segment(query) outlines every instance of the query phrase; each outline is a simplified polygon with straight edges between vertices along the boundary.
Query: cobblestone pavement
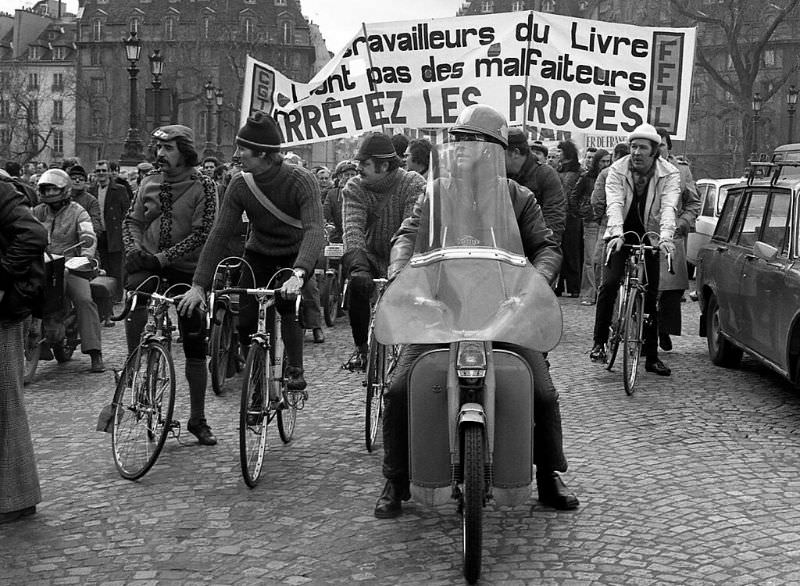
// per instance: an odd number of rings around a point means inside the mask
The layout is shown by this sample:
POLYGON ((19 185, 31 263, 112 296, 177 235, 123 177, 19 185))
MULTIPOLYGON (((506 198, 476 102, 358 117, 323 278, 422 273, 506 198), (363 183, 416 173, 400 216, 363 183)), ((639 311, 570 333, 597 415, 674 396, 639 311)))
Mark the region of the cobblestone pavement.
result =
MULTIPOLYGON (((381 487, 380 452, 368 454, 363 446, 363 392, 359 376, 338 369, 351 347, 346 319, 339 320, 323 345, 305 344, 311 400, 299 417, 295 440, 284 447, 273 429, 264 478, 256 490, 247 489, 240 476, 236 425, 239 378, 221 398, 208 393, 208 418, 220 441, 216 447, 200 447, 189 434, 169 440, 155 467, 139 482, 124 481, 113 467, 109 435, 94 431, 98 412, 111 399, 113 374, 88 374, 88 357, 81 355, 66 365, 45 362, 26 392, 44 498, 35 518, 0 527, 0 582, 4 584, 461 584, 461 527, 453 505, 430 510, 410 501, 398 520, 376 520, 371 513, 381 487)), ((645 373, 635 397, 625 396, 619 370, 611 373, 588 361, 594 309, 562 298, 565 327, 561 345, 550 354, 553 376, 561 394, 569 472, 565 478, 582 500, 578 511, 559 512, 541 507, 534 498, 523 506, 486 508, 482 584, 800 584, 800 396, 783 381, 748 358, 737 371, 712 366, 703 340, 697 337, 697 304, 684 304, 684 336, 673 338, 676 350, 661 355, 675 373, 668 379, 645 373)), ((107 365, 119 367, 123 360, 123 329, 103 329, 107 365)), ((186 424, 189 394, 180 375, 176 417, 186 424)))

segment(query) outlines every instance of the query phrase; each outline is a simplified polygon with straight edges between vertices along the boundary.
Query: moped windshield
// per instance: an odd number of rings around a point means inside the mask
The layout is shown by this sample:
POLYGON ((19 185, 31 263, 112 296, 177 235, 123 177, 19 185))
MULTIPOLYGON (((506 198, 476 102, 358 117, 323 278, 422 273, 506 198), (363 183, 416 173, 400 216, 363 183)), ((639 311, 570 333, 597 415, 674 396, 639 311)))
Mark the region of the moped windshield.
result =
POLYGON ((525 257, 518 225, 510 197, 505 170, 505 153, 501 146, 491 143, 473 141, 449 143, 438 147, 439 168, 432 167, 421 212, 413 257, 384 293, 376 309, 375 332, 377 340, 385 344, 416 343, 448 343, 463 340, 503 341, 546 352, 556 346, 561 336, 561 313, 559 304, 547 282, 525 257))

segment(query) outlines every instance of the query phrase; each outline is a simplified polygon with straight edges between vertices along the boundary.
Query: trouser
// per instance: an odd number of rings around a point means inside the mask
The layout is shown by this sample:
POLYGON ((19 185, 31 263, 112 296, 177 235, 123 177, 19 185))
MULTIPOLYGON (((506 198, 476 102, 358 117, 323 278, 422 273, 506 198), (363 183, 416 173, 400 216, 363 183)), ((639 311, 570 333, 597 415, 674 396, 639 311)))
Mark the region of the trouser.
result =
POLYGON ((106 272, 107 276, 117 279, 118 284, 114 294, 114 301, 117 302, 122 299, 122 285, 124 282, 124 265, 123 252, 119 251, 111 252, 108 250, 107 237, 105 232, 98 234, 98 244, 97 249, 100 260, 101 266, 106 272))
MULTIPOLYGON (((550 376, 549 369, 542 353, 510 344, 496 343, 494 347, 500 349, 504 348, 519 353, 530 365, 533 373, 534 393, 533 399, 534 411, 534 462, 537 468, 537 475, 547 475, 555 471, 563 472, 567 470, 567 463, 563 450, 561 417, 558 394, 550 376)), ((394 371, 392 383, 384 396, 383 427, 383 445, 384 449, 383 474, 387 479, 399 482, 408 482, 408 376, 411 365, 422 353, 442 346, 436 345, 415 344, 404 346, 394 371)))
POLYGON ((74 304, 77 316, 78 326, 81 342, 81 351, 85 354, 95 350, 100 351, 102 348, 101 341, 100 320, 97 306, 92 298, 90 282, 86 278, 68 273, 65 278, 67 294, 74 304))
POLYGON ((568 214, 561 244, 563 256, 557 289, 559 293, 563 291, 576 295, 580 292, 581 280, 583 242, 582 237, 582 221, 580 217, 568 214))
POLYGON ((307 279, 302 290, 302 319, 303 327, 311 329, 322 328, 322 314, 318 282, 315 274, 312 270, 311 275, 307 275, 307 279))
MULTIPOLYGON (((353 339, 356 346, 362 346, 367 343, 369 327, 371 316, 371 298, 374 292, 375 285, 372 281, 355 282, 351 279, 348 289, 349 293, 349 300, 348 311, 353 339)), ((375 278, 375 272, 373 269, 371 277, 375 278)))
POLYGON ((670 335, 681 335, 681 300, 685 290, 667 290, 659 292, 659 304, 658 308, 659 320, 659 333, 670 335))
POLYGON ((597 259, 595 252, 599 230, 598 222, 585 222, 583 226, 583 266, 581 286, 581 298, 585 301, 596 302, 597 288, 599 284, 597 280, 597 259))
MULTIPOLYGON (((189 387, 190 397, 190 422, 196 422, 205 419, 204 407, 207 382, 206 349, 206 340, 207 336, 205 315, 196 309, 188 318, 178 314, 178 326, 182 341, 182 347, 186 358, 184 372, 189 387)), ((125 321, 126 339, 129 354, 138 346, 142 331, 147 321, 147 305, 150 299, 143 296, 137 301, 137 306, 128 316, 125 321)), ((126 289, 137 289, 146 292, 154 292, 160 284, 156 279, 147 280, 153 273, 143 271, 127 275, 126 289)), ((157 275, 166 279, 169 286, 179 283, 191 284, 193 274, 163 268, 157 275)), ((175 294, 185 292, 180 288, 175 288, 175 294)))
MULTIPOLYGON (((294 317, 295 300, 277 296, 275 306, 281 316, 281 334, 284 344, 288 366, 303 368, 303 330, 300 323, 294 317)), ((269 257, 246 250, 244 258, 252 267, 255 278, 255 286, 262 287, 279 288, 292 274, 295 257, 269 257), (285 269, 274 278, 273 277, 280 269, 285 269)), ((254 296, 241 296, 238 333, 240 342, 245 347, 249 346, 251 335, 256 332, 258 321, 258 303, 254 296)), ((239 287, 253 287, 249 270, 244 269, 239 282, 239 287)), ((304 282, 302 296, 305 297, 308 282, 304 282)))
MULTIPOLYGON (((623 249, 612 254, 605 269, 603 282, 598 293, 594 331, 594 344, 605 344, 608 339, 609 327, 611 323, 618 290, 623 278, 627 259, 630 253, 628 249, 623 249)), ((645 267, 647 282, 644 304, 644 311, 646 316, 643 335, 643 351, 648 360, 655 360, 658 355, 657 335, 658 329, 658 319, 657 304, 660 266, 658 254, 652 253, 645 253, 645 267)))

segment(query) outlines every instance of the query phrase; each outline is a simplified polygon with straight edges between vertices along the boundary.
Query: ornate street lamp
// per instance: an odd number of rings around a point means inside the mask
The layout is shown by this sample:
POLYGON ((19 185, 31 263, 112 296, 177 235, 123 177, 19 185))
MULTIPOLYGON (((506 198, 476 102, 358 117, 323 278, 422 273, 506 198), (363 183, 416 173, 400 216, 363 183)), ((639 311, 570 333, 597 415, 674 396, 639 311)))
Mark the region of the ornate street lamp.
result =
POLYGON ((215 99, 217 107, 216 115, 217 133, 217 156, 220 161, 223 159, 222 148, 222 126, 221 121, 224 98, 224 94, 222 88, 217 88, 215 92, 215 99))
POLYGON ((154 49, 153 54, 149 56, 150 70, 152 77, 151 83, 153 90, 152 94, 153 102, 153 113, 154 123, 156 127, 161 125, 160 109, 161 77, 163 73, 164 66, 163 57, 160 53, 160 49, 154 49))
POLYGON ((787 143, 791 143, 792 141, 794 125, 794 117, 799 94, 800 90, 796 89, 795 85, 791 85, 786 96, 786 100, 788 111, 789 122, 788 127, 787 143))
POLYGON ((130 126, 124 144, 124 152, 121 158, 121 165, 134 166, 144 159, 142 142, 139 136, 138 119, 137 75, 139 70, 137 64, 141 54, 142 43, 137 37, 137 31, 131 31, 129 37, 122 41, 125 49, 126 57, 129 62, 128 70, 130 77, 130 126))
POLYGON ((759 92, 753 94, 751 106, 753 111, 753 150, 756 154, 758 151, 758 127, 757 125, 762 105, 762 99, 759 92))
POLYGON ((206 142, 203 157, 215 156, 215 150, 214 145, 212 142, 212 127, 211 123, 212 113, 212 108, 215 97, 215 88, 211 80, 209 78, 204 85, 205 96, 206 100, 206 142))

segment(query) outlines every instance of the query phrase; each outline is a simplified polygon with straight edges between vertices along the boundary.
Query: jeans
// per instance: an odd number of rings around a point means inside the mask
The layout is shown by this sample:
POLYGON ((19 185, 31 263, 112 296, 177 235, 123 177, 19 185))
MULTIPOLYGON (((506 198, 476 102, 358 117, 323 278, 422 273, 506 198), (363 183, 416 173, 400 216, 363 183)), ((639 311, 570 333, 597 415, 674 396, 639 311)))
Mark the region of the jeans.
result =
MULTIPOLYGON (((555 471, 564 472, 568 466, 563 451, 561 418, 558 394, 550 377, 549 370, 542 353, 510 344, 496 343, 494 348, 503 348, 517 352, 530 364, 533 373, 534 391, 534 462, 537 468, 537 475, 546 475, 555 471)), ((393 379, 384 397, 383 430, 384 459, 382 472, 385 478, 399 482, 408 482, 408 373, 413 362, 424 352, 443 346, 420 344, 404 345, 393 374, 393 379)))
POLYGON ((603 260, 598 261, 596 254, 596 247, 599 234, 599 226, 597 222, 584 222, 583 229, 583 267, 580 296, 583 301, 587 301, 593 303, 596 301, 598 282, 597 278, 598 272, 597 263, 603 260))

